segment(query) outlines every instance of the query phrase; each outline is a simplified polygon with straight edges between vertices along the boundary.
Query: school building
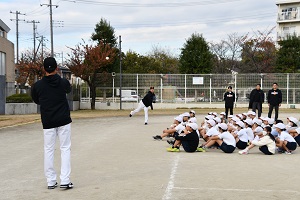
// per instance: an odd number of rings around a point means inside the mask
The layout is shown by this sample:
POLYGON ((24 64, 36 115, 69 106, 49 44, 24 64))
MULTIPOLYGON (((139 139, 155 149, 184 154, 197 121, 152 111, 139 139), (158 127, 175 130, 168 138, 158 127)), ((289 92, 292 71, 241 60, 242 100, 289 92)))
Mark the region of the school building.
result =
POLYGON ((294 0, 280 0, 275 2, 278 8, 277 25, 277 41, 287 39, 288 36, 293 36, 291 35, 300 36, 300 1, 294 0))
POLYGON ((0 76, 5 77, 6 95, 7 96, 14 94, 15 76, 15 72, 14 53, 14 44, 10 41, 7 39, 7 35, 10 30, 10 29, 0 18, 0 76))

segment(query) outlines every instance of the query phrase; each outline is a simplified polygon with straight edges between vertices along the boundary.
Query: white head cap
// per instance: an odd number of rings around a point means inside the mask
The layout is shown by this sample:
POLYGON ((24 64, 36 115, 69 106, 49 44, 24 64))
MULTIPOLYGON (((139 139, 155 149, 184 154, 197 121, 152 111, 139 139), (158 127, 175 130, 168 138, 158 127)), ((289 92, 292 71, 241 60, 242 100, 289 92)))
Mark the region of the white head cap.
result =
POLYGON ((218 127, 222 129, 223 131, 227 131, 228 127, 225 123, 220 123, 222 124, 218 124, 218 127))
POLYGON ((262 125, 262 120, 256 118, 256 119, 253 120, 253 124, 255 124, 255 123, 260 126, 262 125))
POLYGON ((195 123, 189 123, 185 126, 188 126, 192 128, 193 130, 197 130, 198 129, 198 125, 195 123))
POLYGON ((245 128, 245 126, 243 122, 241 121, 239 121, 236 123, 239 127, 244 128, 245 128))
POLYGON ((208 120, 207 123, 208 123, 212 126, 215 126, 216 122, 215 121, 211 119, 212 120, 208 120))
POLYGON ((286 129, 286 127, 283 123, 279 123, 277 124, 273 127, 278 128, 281 130, 286 129))

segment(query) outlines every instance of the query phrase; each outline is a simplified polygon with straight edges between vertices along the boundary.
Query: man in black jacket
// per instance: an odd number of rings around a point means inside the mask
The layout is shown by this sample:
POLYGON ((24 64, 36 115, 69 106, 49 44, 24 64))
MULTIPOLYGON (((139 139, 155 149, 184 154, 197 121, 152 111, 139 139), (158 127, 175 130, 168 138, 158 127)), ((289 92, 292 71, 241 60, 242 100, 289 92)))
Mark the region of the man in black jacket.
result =
POLYGON ((250 96, 249 109, 252 109, 253 112, 256 112, 256 108, 258 111, 258 117, 260 117, 262 112, 262 104, 264 101, 264 93, 262 89, 261 91, 261 84, 257 84, 256 87, 256 89, 253 89, 251 93, 250 92, 250 96))
POLYGON ((226 120, 228 115, 228 110, 230 110, 230 115, 233 115, 233 110, 235 99, 235 95, 232 91, 232 86, 228 86, 228 90, 224 95, 225 106, 226 120))
POLYGON ((41 119, 43 127, 44 137, 44 170, 48 185, 48 189, 53 189, 57 187, 56 172, 54 168, 54 156, 56 137, 58 136, 60 142, 61 160, 60 188, 70 189, 74 186, 70 181, 71 166, 70 159, 71 137, 71 121, 69 106, 65 95, 71 91, 71 87, 69 81, 60 77, 57 73, 58 70, 56 61, 53 57, 49 57, 44 60, 44 68, 46 75, 40 80, 35 83, 32 88, 31 93, 32 98, 36 104, 40 105, 41 113, 41 119))
POLYGON ((269 89, 267 97, 269 108, 268 117, 271 118, 272 112, 275 107, 275 120, 279 119, 278 118, 278 113, 280 105, 281 107, 282 99, 282 94, 281 90, 278 89, 278 85, 277 83, 273 83, 273 87, 270 91, 269 89))
POLYGON ((150 88, 150 91, 148 91, 147 95, 145 95, 143 99, 140 102, 137 108, 133 111, 131 111, 129 117, 131 117, 136 113, 138 112, 142 109, 144 109, 145 119, 145 125, 149 124, 148 123, 148 107, 151 107, 151 110, 153 110, 153 104, 151 103, 155 102, 155 99, 154 88, 152 85, 150 88))

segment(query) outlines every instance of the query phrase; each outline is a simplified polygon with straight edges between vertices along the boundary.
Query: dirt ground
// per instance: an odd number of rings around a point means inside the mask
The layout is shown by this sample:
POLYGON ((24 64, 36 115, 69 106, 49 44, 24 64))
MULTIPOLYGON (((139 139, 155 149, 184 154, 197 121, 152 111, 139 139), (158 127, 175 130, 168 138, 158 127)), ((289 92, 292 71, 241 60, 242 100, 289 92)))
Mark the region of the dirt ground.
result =
MULTIPOLYGON (((126 116, 129 114, 129 110, 113 110, 115 111, 107 110, 78 110, 80 111, 75 111, 71 112, 71 115, 72 119, 89 118, 107 117, 120 116, 126 116)), ((0 129, 5 127, 9 127, 19 125, 30 123, 39 122, 40 120, 40 114, 32 114, 28 115, 0 115, 0 129)), ((153 110, 149 110, 149 114, 157 116, 162 115, 176 115, 180 113, 188 111, 188 109, 186 108, 180 108, 182 109, 177 109, 153 110)), ((191 108, 195 110, 198 115, 204 115, 209 112, 215 112, 219 113, 225 110, 221 109, 209 109, 195 108, 191 108)), ((300 113, 300 109, 280 109, 280 113, 291 113, 292 116, 293 114, 294 113, 300 113)), ((247 108, 236 108, 235 110, 234 108, 234 113, 238 113, 247 112, 247 108)), ((263 109, 263 115, 267 115, 267 109, 263 109)), ((141 113, 136 114, 139 116, 143 115, 142 111, 141 113)))
MULTIPOLYGON (((195 200, 199 199, 208 200, 251 200, 255 199, 270 200, 279 200, 283 199, 296 200, 300 199, 299 181, 300 177, 297 168, 300 164, 300 149, 296 150, 292 155, 280 154, 269 156, 262 155, 256 147, 247 155, 238 155, 237 150, 231 154, 225 154, 216 149, 211 149, 204 153, 186 153, 182 150, 178 153, 172 153, 165 151, 168 146, 166 141, 153 141, 152 136, 160 133, 173 122, 173 117, 184 110, 176 110, 176 112, 170 111, 151 112, 149 116, 149 125, 144 126, 143 112, 133 118, 128 117, 128 111, 84 111, 72 112, 73 121, 72 126, 72 148, 71 153, 72 167, 71 180, 74 184, 74 188, 70 190, 65 190, 58 188, 48 191, 43 171, 43 138, 42 127, 40 122, 8 127, 0 129, 0 176, 1 200, 84 200, 171 200, 195 200)), ((28 116, 4 116, 11 119, 15 117, 22 123, 36 121, 40 118, 37 114, 28 116)), ((59 176, 60 168, 60 151, 57 143, 55 155, 55 167, 59 176)), ((200 114, 202 110, 197 110, 199 119, 203 119, 204 114, 200 114)), ((283 119, 292 113, 281 113, 283 119)), ((293 115, 299 118, 300 114, 294 113, 293 115)))

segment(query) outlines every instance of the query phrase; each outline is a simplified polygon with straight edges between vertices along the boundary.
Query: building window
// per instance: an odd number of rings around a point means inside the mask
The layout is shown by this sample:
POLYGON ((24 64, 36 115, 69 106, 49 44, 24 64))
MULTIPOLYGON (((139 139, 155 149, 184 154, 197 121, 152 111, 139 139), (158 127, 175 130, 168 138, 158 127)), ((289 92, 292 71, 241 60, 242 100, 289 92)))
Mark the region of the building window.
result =
POLYGON ((0 37, 4 37, 4 33, 1 29, 0 32, 0 37))
POLYGON ((5 67, 6 65, 5 66, 6 60, 6 54, 2 52, 0 52, 0 75, 5 75, 6 73, 5 67))

